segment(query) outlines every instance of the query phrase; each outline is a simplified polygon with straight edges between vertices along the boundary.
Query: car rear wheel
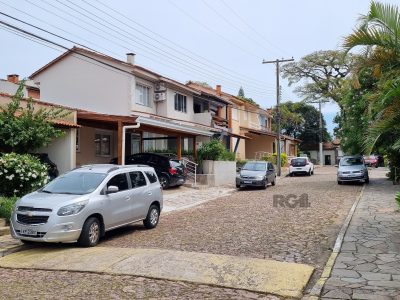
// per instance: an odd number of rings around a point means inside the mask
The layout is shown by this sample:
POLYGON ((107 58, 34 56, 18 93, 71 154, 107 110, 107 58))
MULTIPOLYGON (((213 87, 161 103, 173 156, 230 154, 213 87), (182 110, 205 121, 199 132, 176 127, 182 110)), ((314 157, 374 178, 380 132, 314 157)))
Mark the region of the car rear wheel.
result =
POLYGON ((162 188, 164 189, 169 187, 169 181, 167 177, 163 175, 162 175, 159 177, 159 181, 162 188))
POLYGON ((272 186, 275 186, 276 182, 276 178, 273 178, 275 179, 271 182, 272 186))
POLYGON ((93 247, 97 245, 100 239, 101 231, 101 227, 100 223, 98 219, 94 217, 92 217, 88 219, 84 223, 81 234, 78 240, 78 242, 81 246, 86 247, 93 247))
POLYGON ((311 172, 311 175, 314 175, 314 168, 311 172))
POLYGON ((308 173, 308 176, 311 176, 312 172, 311 173, 311 168, 308 173))
POLYGON ((157 205, 151 205, 148 212, 146 219, 143 222, 144 226, 148 229, 152 229, 156 227, 159 221, 160 210, 159 209, 157 205))
POLYGON ((342 183, 342 181, 338 181, 340 180, 337 181, 340 186, 342 183))

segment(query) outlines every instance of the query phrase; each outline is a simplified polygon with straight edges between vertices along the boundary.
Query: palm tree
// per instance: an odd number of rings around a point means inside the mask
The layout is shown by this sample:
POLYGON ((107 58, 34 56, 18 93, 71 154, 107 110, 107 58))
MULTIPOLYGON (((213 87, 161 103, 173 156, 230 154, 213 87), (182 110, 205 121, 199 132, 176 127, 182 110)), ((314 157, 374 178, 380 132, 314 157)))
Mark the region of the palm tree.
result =
POLYGON ((394 5, 384 4, 372 1, 370 7, 369 14, 361 16, 359 25, 350 35, 345 38, 343 46, 347 52, 356 47, 362 46, 362 58, 358 62, 356 73, 363 69, 369 69, 374 77, 378 80, 376 86, 368 95, 369 107, 370 128, 366 134, 364 146, 366 151, 370 152, 379 140, 382 142, 383 137, 390 137, 390 148, 400 150, 400 12, 398 7, 394 5))

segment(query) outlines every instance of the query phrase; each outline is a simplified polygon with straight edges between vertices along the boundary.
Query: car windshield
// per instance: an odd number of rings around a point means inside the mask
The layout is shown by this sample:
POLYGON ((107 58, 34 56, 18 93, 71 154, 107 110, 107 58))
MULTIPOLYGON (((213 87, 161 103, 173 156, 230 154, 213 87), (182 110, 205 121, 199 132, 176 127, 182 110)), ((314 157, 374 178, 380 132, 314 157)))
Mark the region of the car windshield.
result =
POLYGON ((81 195, 90 193, 94 191, 100 184, 107 175, 102 173, 84 172, 69 172, 57 178, 44 187, 41 191, 45 193, 64 194, 72 194, 81 195))
POLYGON ((361 157, 350 157, 348 158, 342 158, 340 161, 340 166, 350 166, 359 165, 363 165, 363 162, 361 157))
POLYGON ((266 169, 266 164, 264 163, 247 163, 243 166, 242 170, 259 171, 265 171, 266 169))
POLYGON ((306 159, 304 158, 296 158, 298 159, 294 159, 290 162, 292 162, 292 164, 304 164, 306 163, 306 159))

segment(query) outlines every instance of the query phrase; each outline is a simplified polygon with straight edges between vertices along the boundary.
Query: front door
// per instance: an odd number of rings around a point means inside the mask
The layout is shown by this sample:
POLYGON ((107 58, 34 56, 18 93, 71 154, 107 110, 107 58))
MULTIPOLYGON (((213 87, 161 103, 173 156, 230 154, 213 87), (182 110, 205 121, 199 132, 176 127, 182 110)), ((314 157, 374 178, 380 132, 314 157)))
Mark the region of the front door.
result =
POLYGON ((325 155, 325 165, 331 165, 331 155, 325 155))

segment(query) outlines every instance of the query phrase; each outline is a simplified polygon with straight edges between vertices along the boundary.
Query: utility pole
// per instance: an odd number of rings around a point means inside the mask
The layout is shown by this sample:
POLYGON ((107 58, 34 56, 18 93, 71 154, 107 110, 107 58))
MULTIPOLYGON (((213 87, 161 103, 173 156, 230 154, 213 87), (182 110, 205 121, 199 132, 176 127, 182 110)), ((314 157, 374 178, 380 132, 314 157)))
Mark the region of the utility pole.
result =
POLYGON ((280 146, 281 138, 281 131, 280 124, 281 120, 280 115, 280 86, 279 82, 280 74, 279 63, 285 62, 289 62, 294 61, 293 57, 290 59, 278 59, 270 61, 263 60, 263 64, 275 63, 276 65, 276 88, 277 106, 276 110, 277 116, 277 164, 278 170, 277 175, 281 177, 281 144, 280 146))
POLYGON ((320 135, 319 147, 320 165, 321 166, 323 166, 323 133, 322 116, 322 102, 320 98, 319 103, 319 137, 320 135))

